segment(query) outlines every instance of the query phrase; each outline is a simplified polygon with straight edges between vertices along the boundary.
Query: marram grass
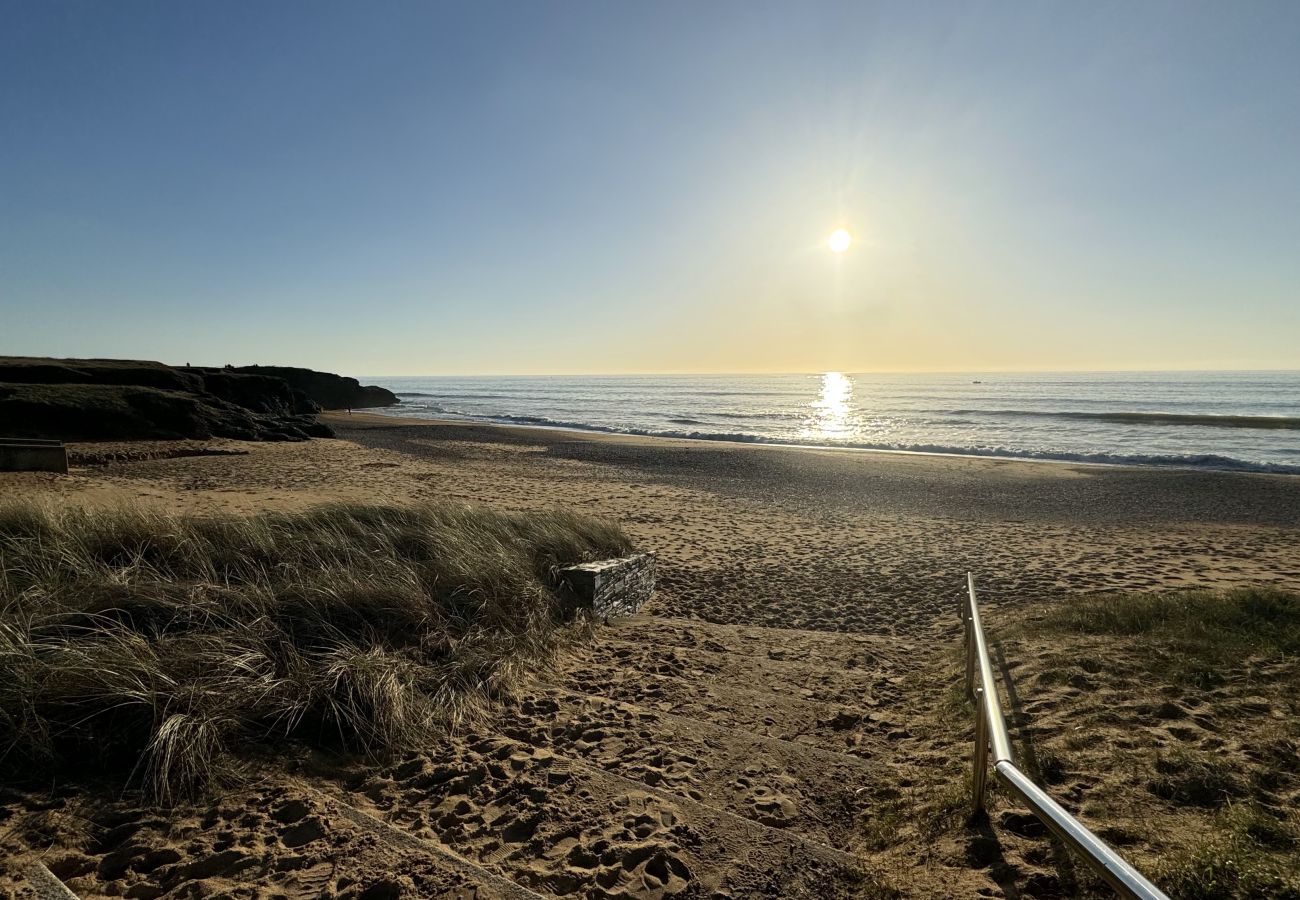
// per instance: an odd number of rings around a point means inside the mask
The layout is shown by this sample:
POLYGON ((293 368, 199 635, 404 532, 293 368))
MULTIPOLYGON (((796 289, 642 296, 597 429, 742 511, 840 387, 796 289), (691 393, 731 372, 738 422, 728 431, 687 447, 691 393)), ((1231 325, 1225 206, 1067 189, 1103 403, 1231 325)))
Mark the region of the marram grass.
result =
POLYGON ((554 510, 513 516, 458 506, 326 506, 296 515, 180 517, 132 508, 61 511, 31 503, 0 505, 0 753, 7 771, 45 774, 74 766, 80 771, 123 772, 162 803, 200 790, 244 750, 284 740, 378 754, 414 747, 481 714, 486 701, 543 663, 567 631, 553 590, 558 567, 627 553, 629 539, 611 524, 554 510))

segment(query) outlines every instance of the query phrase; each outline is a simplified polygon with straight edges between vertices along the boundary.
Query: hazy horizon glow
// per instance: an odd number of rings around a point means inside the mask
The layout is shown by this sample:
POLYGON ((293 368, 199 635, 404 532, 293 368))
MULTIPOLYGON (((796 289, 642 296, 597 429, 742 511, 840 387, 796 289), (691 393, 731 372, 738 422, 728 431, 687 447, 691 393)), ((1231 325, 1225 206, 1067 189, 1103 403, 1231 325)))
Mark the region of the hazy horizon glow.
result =
POLYGON ((193 3, 0 0, 0 354, 155 358, 178 364, 279 363, 366 375, 1257 370, 1300 368, 1300 4, 1175 2, 1067 4, 667 2, 645 5, 594 3, 193 3), (844 252, 832 252, 827 237, 842 227, 853 236, 844 252))
POLYGON ((422 378, 454 380, 459 379, 526 379, 615 378, 669 378, 775 376, 802 376, 822 378, 828 375, 863 376, 921 376, 966 375, 985 376, 1008 375, 1132 375, 1264 374, 1274 373, 1285 374, 1300 372, 1300 367, 1257 369, 1230 368, 1214 369, 1175 369, 1161 368, 1139 369, 971 369, 925 370, 909 369, 832 372, 819 370, 763 371, 756 370, 736 371, 661 371, 557 372, 523 373, 509 371, 473 373, 400 373, 379 371, 352 373, 363 380, 367 378, 382 379, 422 378))

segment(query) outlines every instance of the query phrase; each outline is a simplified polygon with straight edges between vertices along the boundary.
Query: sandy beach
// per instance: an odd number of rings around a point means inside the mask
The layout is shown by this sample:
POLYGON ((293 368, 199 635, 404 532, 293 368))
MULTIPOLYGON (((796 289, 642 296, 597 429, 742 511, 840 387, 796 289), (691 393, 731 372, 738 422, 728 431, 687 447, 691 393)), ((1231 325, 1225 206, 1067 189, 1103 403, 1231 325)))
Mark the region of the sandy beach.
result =
MULTIPOLYGON (((332 773, 309 761, 170 820, 118 808, 104 819, 124 835, 71 850, 76 804, 34 811, 11 799, 8 850, 37 853, 81 895, 157 896, 176 883, 155 874, 188 865, 216 892, 250 884, 269 895, 310 896, 387 885, 367 896, 508 896, 513 883, 547 895, 660 897, 692 889, 716 896, 1072 896, 1077 867, 1050 854, 1025 812, 995 798, 998 835, 960 825, 970 740, 969 712, 954 700, 958 676, 956 608, 968 569, 978 577, 994 633, 1038 606, 1097 592, 1264 584, 1300 590, 1300 478, 734 445, 334 413, 324 416, 340 438, 294 443, 75 445, 71 475, 0 474, 0 497, 41 496, 56 504, 138 503, 183 512, 295 509, 335 500, 394 502, 449 499, 514 511, 559 505, 616 520, 660 562, 659 593, 641 615, 600 630, 510 704, 486 733, 454 735, 426 757, 332 773), (354 816, 354 807, 399 833, 387 843, 354 816), (432 842, 471 862, 466 869, 420 850, 432 842)), ((1094 729, 1092 749, 1143 759, 1167 744, 1214 740, 1221 753, 1245 753, 1245 740, 1217 734, 1212 706, 1238 697, 1230 691, 1199 711, 1200 725, 1156 714, 1161 686, 1118 691, 1094 680, 1087 689, 1033 680, 1053 654, 1019 638, 999 648, 1028 705, 1015 711, 1025 739, 1043 748, 1068 739, 1088 706, 1103 697, 1134 710, 1094 729)), ((1210 825, 1180 809, 1146 810, 1124 769, 1077 771, 1067 762, 1056 789, 1095 826, 1129 837, 1125 852, 1147 865, 1210 825), (1183 838, 1162 837, 1160 824, 1178 819, 1183 838)), ((1283 714, 1287 700, 1271 697, 1258 712, 1261 721, 1283 714)))
MULTIPOLYGON (((966 570, 976 572, 988 602, 1032 602, 1096 591, 1262 583, 1300 587, 1300 562, 1293 553, 1300 522, 1300 480, 1292 477, 926 455, 801 449, 402 419, 377 414, 324 415, 342 439, 296 444, 211 443, 189 452, 216 454, 80 468, 68 478, 6 474, 0 490, 17 495, 32 490, 90 503, 130 498, 171 510, 294 508, 333 500, 406 501, 448 499, 514 511, 559 505, 618 520, 663 562, 659 614, 786 628, 911 634, 950 628, 966 570)), ((89 453, 112 457, 104 445, 84 445, 89 453)))

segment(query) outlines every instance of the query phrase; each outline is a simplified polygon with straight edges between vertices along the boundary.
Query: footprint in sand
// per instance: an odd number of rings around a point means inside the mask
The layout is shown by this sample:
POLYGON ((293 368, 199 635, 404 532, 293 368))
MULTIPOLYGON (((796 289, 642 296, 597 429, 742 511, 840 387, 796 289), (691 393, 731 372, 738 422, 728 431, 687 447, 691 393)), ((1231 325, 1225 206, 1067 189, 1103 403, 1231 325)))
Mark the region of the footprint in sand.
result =
POLYGON ((757 786, 744 800, 751 811, 749 817, 765 825, 773 827, 787 827, 799 816, 798 806, 791 798, 779 791, 763 786, 757 786))
POLYGON ((288 848, 295 849, 322 838, 326 836, 326 827, 319 817, 310 817, 302 820, 284 829, 280 835, 282 843, 288 848))

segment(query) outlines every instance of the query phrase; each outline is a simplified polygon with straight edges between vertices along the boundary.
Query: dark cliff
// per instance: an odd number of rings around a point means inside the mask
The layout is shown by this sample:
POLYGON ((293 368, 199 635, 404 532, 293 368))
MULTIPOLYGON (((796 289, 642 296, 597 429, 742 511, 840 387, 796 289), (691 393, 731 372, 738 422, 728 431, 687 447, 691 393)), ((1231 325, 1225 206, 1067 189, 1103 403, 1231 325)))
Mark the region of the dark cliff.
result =
POLYGON ((290 387, 305 394, 324 409, 337 409, 396 406, 400 401, 396 395, 382 387, 361 385, 355 378, 301 368, 254 365, 234 368, 234 372, 276 377, 284 380, 290 387))
POLYGON ((322 407, 333 408, 392 405, 398 398, 381 388, 363 387, 354 379, 303 369, 275 367, 209 368, 175 367, 152 361, 0 357, 0 436, 54 438, 66 440, 203 439, 218 437, 248 440, 295 440, 333 436, 329 428, 314 418, 322 407))

